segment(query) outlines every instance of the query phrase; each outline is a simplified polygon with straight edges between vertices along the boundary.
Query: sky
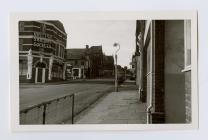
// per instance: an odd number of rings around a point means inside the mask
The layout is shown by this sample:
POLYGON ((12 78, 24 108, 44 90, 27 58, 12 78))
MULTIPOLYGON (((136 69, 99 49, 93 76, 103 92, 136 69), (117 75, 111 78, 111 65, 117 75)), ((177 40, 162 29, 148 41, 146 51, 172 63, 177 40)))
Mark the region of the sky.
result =
POLYGON ((96 20, 98 21, 92 20, 87 21, 85 20, 73 20, 75 21, 67 20, 63 20, 65 21, 60 21, 63 23, 65 30, 67 34, 67 48, 85 48, 86 45, 92 46, 101 45, 103 50, 104 54, 109 55, 114 55, 117 48, 112 45, 116 42, 120 44, 120 49, 118 52, 118 64, 122 66, 127 66, 129 69, 132 56, 135 50, 135 37, 136 25, 136 21, 130 20, 126 21, 114 20, 96 20))

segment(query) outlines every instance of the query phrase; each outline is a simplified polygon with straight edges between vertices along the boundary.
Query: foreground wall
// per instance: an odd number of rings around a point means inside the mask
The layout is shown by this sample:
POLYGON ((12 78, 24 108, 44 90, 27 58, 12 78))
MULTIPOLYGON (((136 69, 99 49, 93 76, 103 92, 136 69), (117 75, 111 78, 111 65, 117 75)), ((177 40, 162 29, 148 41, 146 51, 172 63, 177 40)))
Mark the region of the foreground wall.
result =
MULTIPOLYGON (((140 55, 141 59, 140 63, 141 77, 140 84, 143 90, 143 95, 146 95, 147 105, 147 115, 149 123, 187 123, 191 122, 191 73, 190 52, 191 50, 190 23, 186 24, 187 20, 157 20, 155 21, 146 21, 144 35, 143 33, 144 41, 144 46, 140 48, 141 53, 140 55)), ((136 71, 139 73, 139 70, 136 71)))
POLYGON ((165 117, 166 123, 185 123, 185 75, 182 71, 184 66, 184 22, 183 20, 179 21, 176 20, 172 21, 165 21, 165 84, 165 117))

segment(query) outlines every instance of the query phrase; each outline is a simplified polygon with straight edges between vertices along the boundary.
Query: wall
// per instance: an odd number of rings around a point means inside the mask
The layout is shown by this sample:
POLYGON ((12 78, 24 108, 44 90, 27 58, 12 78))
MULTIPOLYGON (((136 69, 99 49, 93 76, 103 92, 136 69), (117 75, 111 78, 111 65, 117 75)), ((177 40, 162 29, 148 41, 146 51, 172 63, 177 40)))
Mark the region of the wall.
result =
POLYGON ((140 56, 135 56, 136 58, 136 65, 135 63, 136 67, 136 71, 135 69, 136 77, 136 84, 139 89, 140 85, 139 86, 140 82, 141 79, 140 78, 140 73, 141 69, 140 64, 140 58, 141 60, 140 56))
POLYGON ((40 104, 32 108, 26 109, 21 111, 20 116, 20 124, 43 124, 43 122, 46 124, 59 124, 65 122, 63 121, 68 121, 66 122, 71 123, 72 113, 72 100, 73 100, 72 96, 69 95, 62 98, 57 98, 59 99, 48 101, 50 102, 40 104), (44 110, 44 106, 45 104, 45 108, 44 110))
POLYGON ((164 123, 165 119, 164 112, 164 41, 165 37, 164 33, 165 21, 161 20, 155 20, 157 21, 153 22, 152 39, 153 44, 152 51, 153 52, 152 55, 153 62, 152 66, 153 68, 152 73, 153 71, 152 78, 152 98, 153 102, 152 119, 152 123, 164 123))
POLYGON ((189 123, 192 121, 191 114, 192 116, 191 107, 192 109, 191 100, 191 71, 187 71, 189 72, 185 72, 185 92, 186 92, 185 96, 186 110, 186 122, 189 123))
POLYGON ((165 21, 165 104, 166 122, 169 123, 184 123, 185 121, 185 76, 183 72, 182 71, 184 67, 184 22, 182 21, 178 21, 174 20, 176 21, 165 21))

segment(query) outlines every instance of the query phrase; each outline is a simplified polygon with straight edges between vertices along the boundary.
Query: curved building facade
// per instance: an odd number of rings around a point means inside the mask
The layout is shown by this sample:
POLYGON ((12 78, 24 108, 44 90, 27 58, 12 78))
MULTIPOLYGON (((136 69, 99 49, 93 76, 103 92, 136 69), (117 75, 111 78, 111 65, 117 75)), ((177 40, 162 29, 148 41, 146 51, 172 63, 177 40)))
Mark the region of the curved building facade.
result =
POLYGON ((65 62, 67 35, 64 28, 62 23, 56 20, 54 21, 19 21, 19 77, 20 82, 41 83, 50 82, 54 81, 65 80, 65 66, 66 68, 65 62))

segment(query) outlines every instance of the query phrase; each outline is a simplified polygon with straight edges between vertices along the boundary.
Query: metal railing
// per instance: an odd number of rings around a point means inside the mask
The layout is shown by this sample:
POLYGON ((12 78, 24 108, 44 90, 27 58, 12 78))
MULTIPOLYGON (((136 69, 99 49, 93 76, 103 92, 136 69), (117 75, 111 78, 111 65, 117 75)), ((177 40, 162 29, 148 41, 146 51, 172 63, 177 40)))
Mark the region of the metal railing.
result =
POLYGON ((40 104, 38 104, 22 110, 20 112, 20 124, 55 124, 62 123, 64 122, 69 123, 71 117, 71 124, 74 124, 74 106, 75 94, 70 94, 72 95, 67 95, 59 98, 47 101, 40 104))

